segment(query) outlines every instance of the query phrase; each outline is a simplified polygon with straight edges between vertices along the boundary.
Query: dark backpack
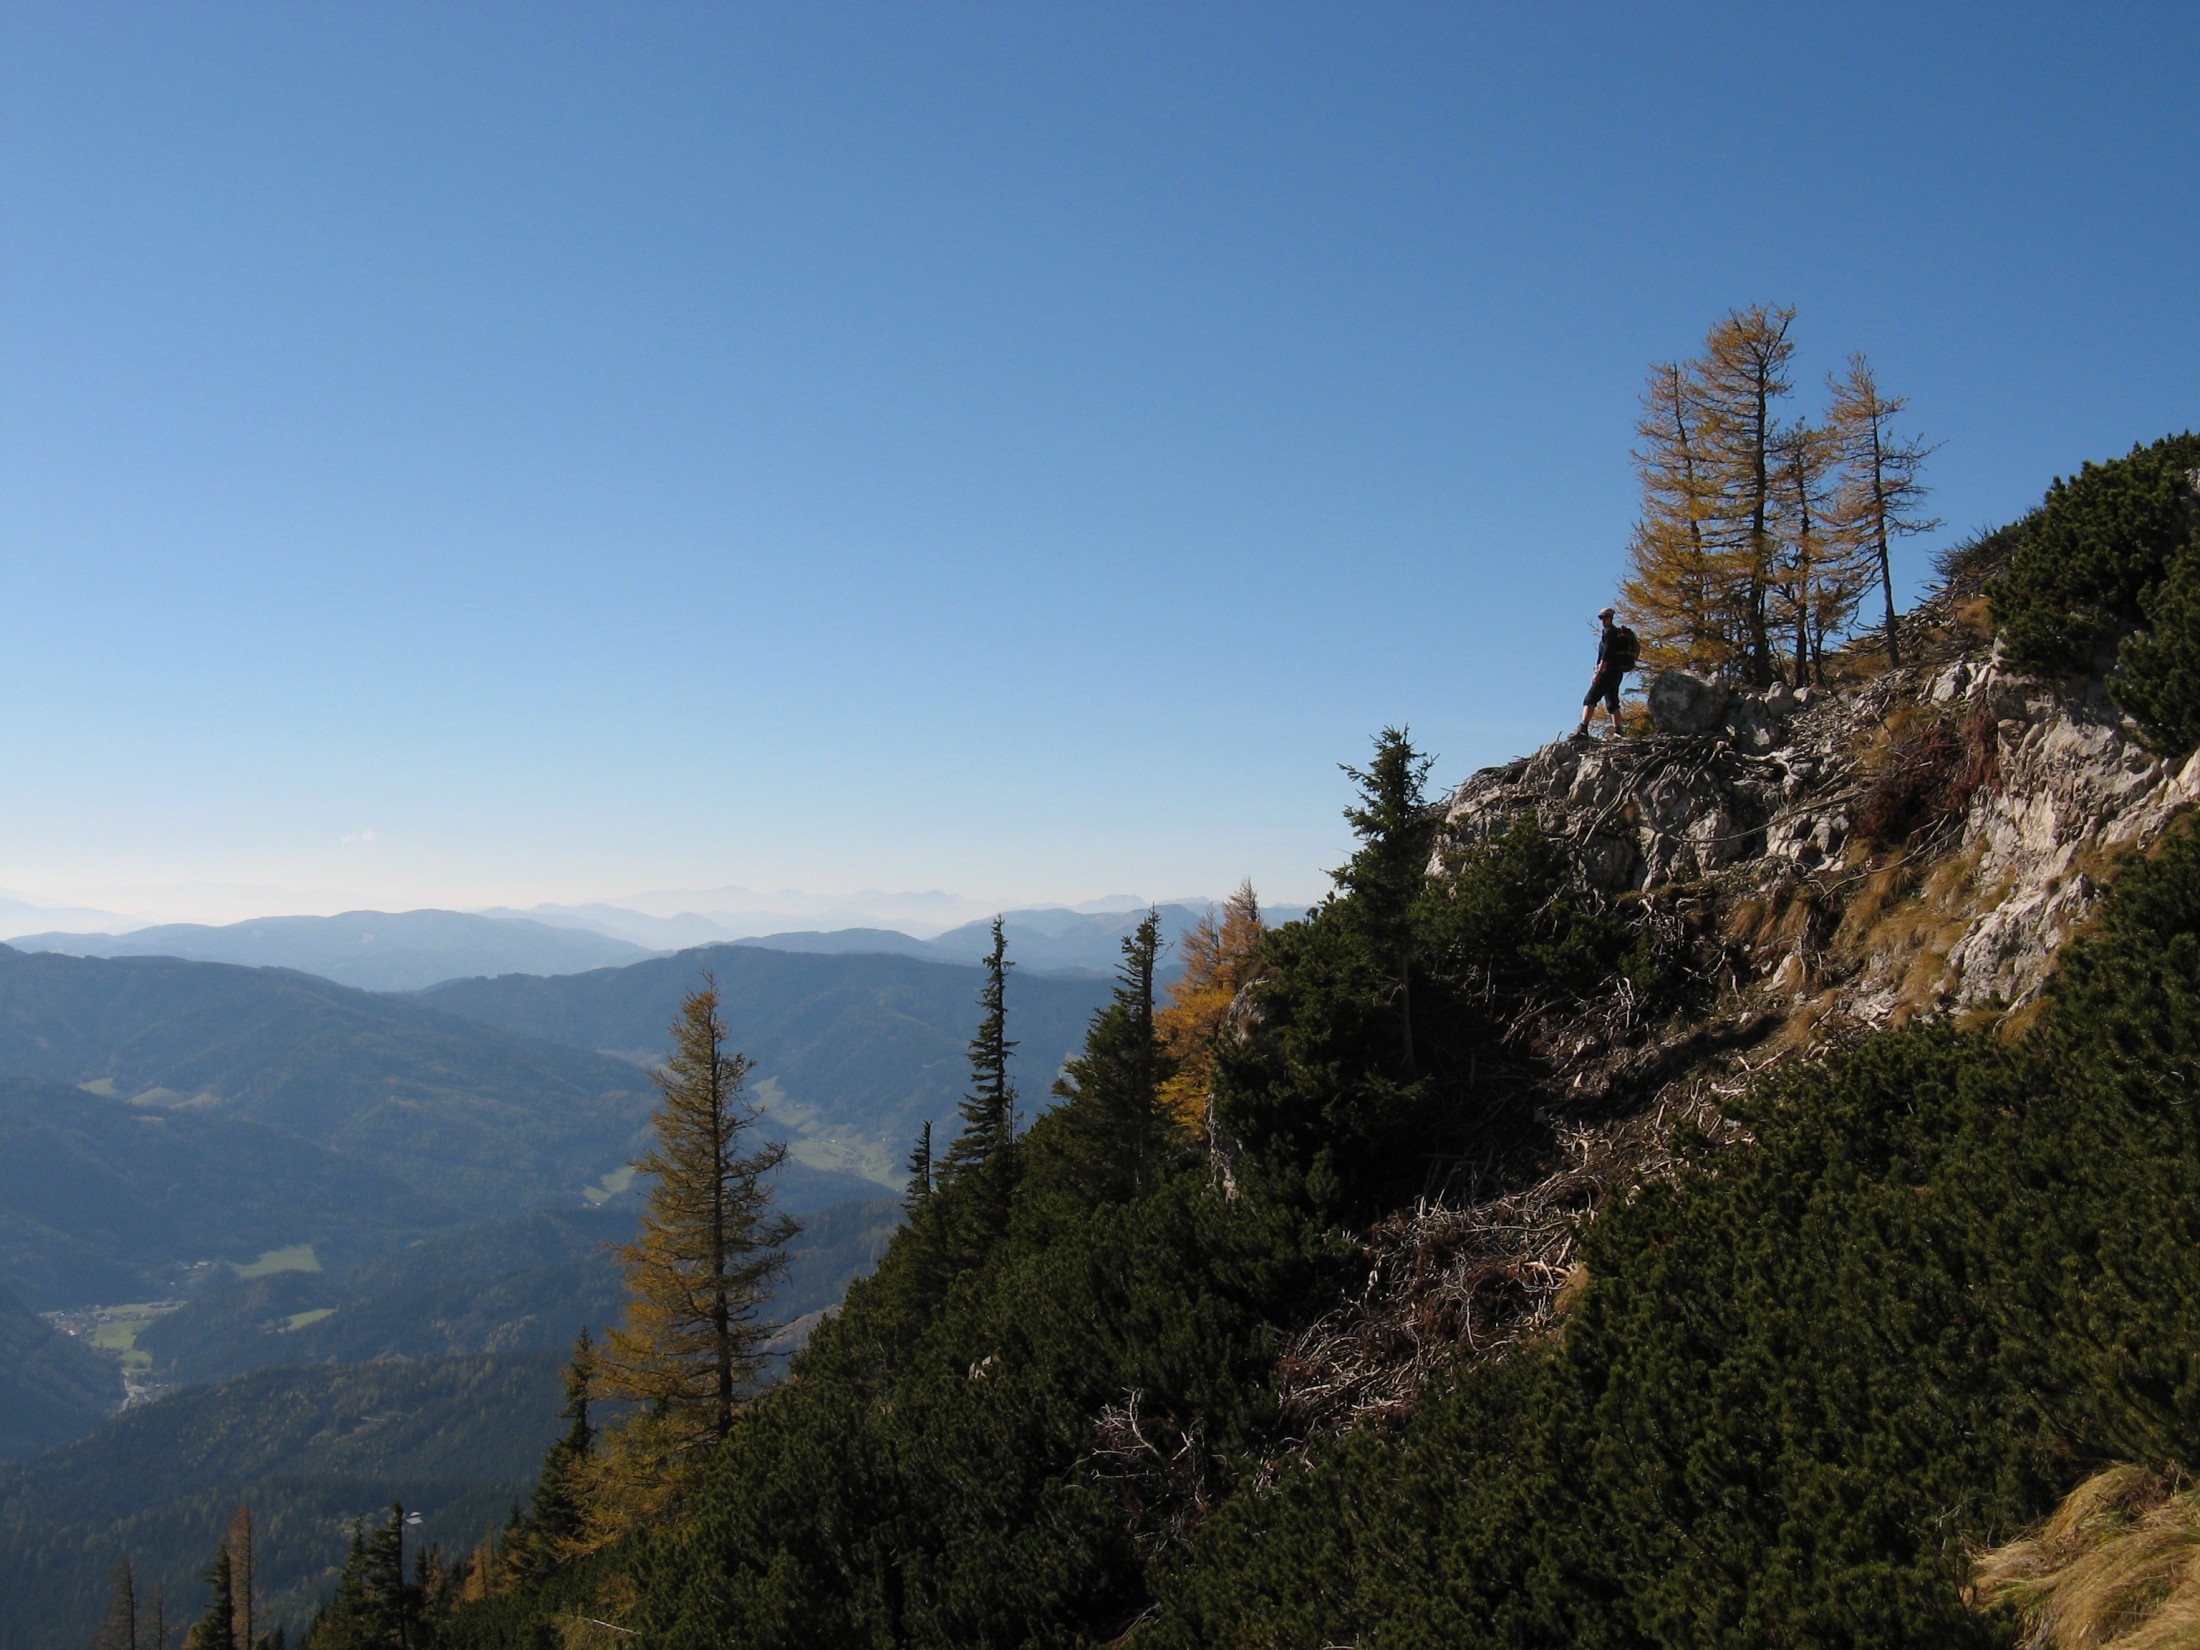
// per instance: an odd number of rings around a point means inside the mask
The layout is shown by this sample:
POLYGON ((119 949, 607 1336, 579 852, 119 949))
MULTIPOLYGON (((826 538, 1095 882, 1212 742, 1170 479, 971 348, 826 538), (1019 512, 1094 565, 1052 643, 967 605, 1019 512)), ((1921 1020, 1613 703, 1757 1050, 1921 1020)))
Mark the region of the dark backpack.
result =
POLYGON ((1630 627, 1619 625, 1614 627, 1606 653, 1607 664, 1620 672, 1632 671, 1637 665, 1640 655, 1640 641, 1636 632, 1630 627))

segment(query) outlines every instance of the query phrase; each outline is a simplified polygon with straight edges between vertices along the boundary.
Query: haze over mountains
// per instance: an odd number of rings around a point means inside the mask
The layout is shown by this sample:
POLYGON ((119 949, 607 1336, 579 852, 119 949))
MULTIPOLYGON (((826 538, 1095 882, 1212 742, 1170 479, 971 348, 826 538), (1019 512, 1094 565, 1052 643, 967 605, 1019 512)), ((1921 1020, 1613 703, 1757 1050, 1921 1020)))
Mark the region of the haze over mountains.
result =
MULTIPOLYGON (((164 924, 121 932, 44 930, 10 940, 17 950, 100 957, 155 956, 293 969, 362 989, 391 992, 419 990, 452 979, 513 973, 558 975, 639 961, 649 956, 732 940, 769 949, 843 954, 878 952, 960 963, 976 963, 989 942, 990 915, 936 932, 866 924, 831 927, 828 918, 794 929, 760 931, 738 918, 690 912, 662 917, 608 905, 541 908, 538 913, 423 910, 264 917, 226 925, 164 924)), ((1004 913, 1011 958, 1028 971, 1111 973, 1123 942, 1147 909, 1142 903, 1108 901, 1103 910, 1047 906, 1004 913)), ((1205 903, 1177 902, 1159 906, 1166 936, 1174 939, 1199 918, 1205 903)), ((1164 978, 1179 967, 1173 947, 1162 963, 1164 978)), ((769 913, 774 921, 800 921, 785 913, 769 913)))
POLYGON ((342 984, 377 991, 403 991, 460 975, 516 972, 561 973, 638 960, 649 954, 643 947, 590 930, 554 926, 522 918, 497 918, 439 910, 396 912, 353 911, 337 915, 266 917, 223 926, 172 924, 137 929, 125 934, 47 932, 23 936, 11 942, 20 950, 103 957, 156 956, 296 969, 342 984))

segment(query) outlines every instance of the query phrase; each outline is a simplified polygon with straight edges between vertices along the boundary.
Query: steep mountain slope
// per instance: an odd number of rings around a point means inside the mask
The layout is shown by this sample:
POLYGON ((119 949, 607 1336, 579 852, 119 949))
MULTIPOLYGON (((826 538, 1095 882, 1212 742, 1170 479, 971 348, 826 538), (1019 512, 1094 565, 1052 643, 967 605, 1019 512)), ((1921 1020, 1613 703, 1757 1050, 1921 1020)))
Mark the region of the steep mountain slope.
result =
MULTIPOLYGON (((207 1382, 281 1364, 436 1358, 475 1353, 529 1350, 566 1351, 583 1325, 600 1336, 626 1306, 621 1267, 610 1246, 633 1238, 639 1214, 637 1200, 628 1197, 594 1210, 542 1211, 519 1221, 455 1232, 330 1273, 289 1272, 217 1282, 137 1335, 137 1348, 152 1357, 155 1377, 172 1382, 207 1382)), ((773 1297, 770 1313, 781 1322, 796 1320, 837 1305, 849 1282, 869 1270, 901 1216, 894 1200, 871 1200, 807 1212, 790 1250, 790 1270, 773 1297)))
MULTIPOLYGON (((519 1034, 646 1061, 657 1057, 677 1003, 706 970, 716 972, 731 1043, 757 1061, 760 1097, 775 1128, 785 1128, 803 1162, 870 1175, 878 1185, 899 1187, 902 1159, 923 1120, 946 1130, 968 1079, 966 1047, 976 1023, 980 969, 883 955, 805 955, 724 944, 615 969, 553 978, 518 977, 448 982, 409 1000, 519 1034)), ((1016 1039, 1015 1075, 1029 1112, 1044 1104, 1048 1087, 1109 991, 1104 979, 1011 974, 1009 1014, 1016 1039)))
POLYGON ((173 1296, 210 1262, 248 1263, 267 1251, 309 1243, 329 1265, 461 1223, 463 1213, 412 1190, 393 1174, 265 1125, 200 1109, 139 1106, 29 1079, 0 1076, 0 1284, 41 1310, 173 1296))
POLYGON ((0 1288, 0 1461, 34 1455, 82 1435, 119 1405, 123 1391, 116 1366, 70 1337, 53 1330, 5 1288, 0 1288))
POLYGON ((158 1114, 180 1111, 268 1125, 363 1163, 431 1197, 468 1207, 480 1215, 517 1214, 540 1202, 570 1197, 629 1158, 651 1104, 646 1081, 633 1065, 439 1014, 406 1001, 350 989, 294 972, 152 958, 77 958, 0 948, 0 1070, 87 1087, 158 1114))
POLYGON ((136 1566, 143 1596, 165 1585, 172 1627, 194 1620, 204 1594, 198 1580, 236 1505, 250 1503, 258 1526, 257 1565, 273 1621, 287 1622, 294 1635, 343 1559, 350 1520, 381 1516, 397 1498, 422 1515, 418 1538, 458 1553, 496 1527, 530 1480, 555 1429, 560 1397, 559 1359, 545 1352, 494 1357, 268 1370, 128 1410, 64 1449, 0 1471, 0 1650, 45 1650, 88 1643, 107 1601, 109 1574, 126 1553, 136 1566))
POLYGON ((227 925, 171 924, 139 929, 125 934, 39 932, 11 941, 18 950, 102 957, 157 956, 299 970, 357 988, 381 991, 413 990, 454 977, 511 972, 555 974, 631 962, 649 954, 644 948, 609 936, 515 917, 499 917, 427 909, 396 913, 357 911, 330 916, 267 917, 227 925))

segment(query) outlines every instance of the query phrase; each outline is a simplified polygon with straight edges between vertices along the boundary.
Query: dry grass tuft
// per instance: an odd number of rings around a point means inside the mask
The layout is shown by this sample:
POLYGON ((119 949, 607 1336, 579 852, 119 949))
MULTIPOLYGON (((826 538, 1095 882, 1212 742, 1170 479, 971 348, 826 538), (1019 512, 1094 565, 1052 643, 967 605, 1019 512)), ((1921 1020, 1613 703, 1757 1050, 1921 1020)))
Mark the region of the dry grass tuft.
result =
POLYGON ((2039 1530, 1976 1557, 1969 1594, 1976 1608, 2012 1607, 2026 1624, 2025 1650, 2187 1650, 2200 1645, 2200 1495, 2140 1466, 2116 1465, 2080 1484, 2039 1530))

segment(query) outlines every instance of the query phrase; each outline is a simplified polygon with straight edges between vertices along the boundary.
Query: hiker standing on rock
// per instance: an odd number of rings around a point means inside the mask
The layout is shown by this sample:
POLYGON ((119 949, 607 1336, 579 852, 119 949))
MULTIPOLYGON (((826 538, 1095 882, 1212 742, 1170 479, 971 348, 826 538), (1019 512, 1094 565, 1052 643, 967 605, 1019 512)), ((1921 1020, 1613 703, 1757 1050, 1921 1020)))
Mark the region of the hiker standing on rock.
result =
POLYGON ((1615 623, 1615 609, 1608 606, 1598 612, 1602 628, 1595 673, 1584 701, 1581 722, 1572 736, 1575 741, 1588 741, 1590 724, 1600 701, 1607 707, 1613 736, 1620 734, 1620 696, 1627 672, 1634 668, 1639 658, 1640 644, 1636 633, 1629 627, 1615 623))

